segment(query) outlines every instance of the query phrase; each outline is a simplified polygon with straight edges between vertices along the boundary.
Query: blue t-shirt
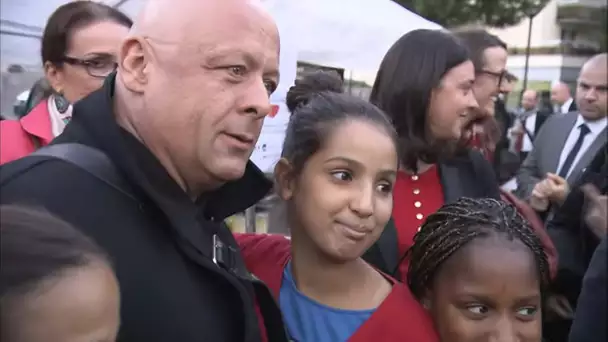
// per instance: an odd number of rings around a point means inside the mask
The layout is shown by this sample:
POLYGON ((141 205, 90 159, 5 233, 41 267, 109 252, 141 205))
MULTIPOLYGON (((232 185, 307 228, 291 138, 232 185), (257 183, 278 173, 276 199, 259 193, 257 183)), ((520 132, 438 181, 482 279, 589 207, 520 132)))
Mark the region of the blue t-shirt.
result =
POLYGON ((343 310, 329 307, 315 301, 307 297, 297 290, 292 274, 291 261, 284 269, 279 298, 280 306, 282 312, 292 341, 301 342, 342 342, 347 341, 364 322, 371 316, 375 309, 367 310, 343 310))

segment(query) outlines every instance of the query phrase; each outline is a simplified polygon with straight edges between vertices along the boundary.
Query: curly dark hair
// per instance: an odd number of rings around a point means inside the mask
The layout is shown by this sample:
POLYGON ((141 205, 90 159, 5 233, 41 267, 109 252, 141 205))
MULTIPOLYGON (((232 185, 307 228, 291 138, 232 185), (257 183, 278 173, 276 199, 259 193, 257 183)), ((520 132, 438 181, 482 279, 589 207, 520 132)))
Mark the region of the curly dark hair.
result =
POLYGON ((455 202, 445 205, 435 213, 429 216, 419 231, 415 236, 413 245, 405 255, 410 258, 409 272, 406 278, 411 291, 419 300, 423 297, 427 289, 431 287, 434 278, 439 268, 450 256, 476 238, 481 238, 496 235, 503 237, 509 241, 519 240, 530 249, 534 256, 536 262, 542 290, 546 289, 550 281, 549 266, 542 242, 525 220, 511 204, 493 199, 480 199, 462 198, 455 202))

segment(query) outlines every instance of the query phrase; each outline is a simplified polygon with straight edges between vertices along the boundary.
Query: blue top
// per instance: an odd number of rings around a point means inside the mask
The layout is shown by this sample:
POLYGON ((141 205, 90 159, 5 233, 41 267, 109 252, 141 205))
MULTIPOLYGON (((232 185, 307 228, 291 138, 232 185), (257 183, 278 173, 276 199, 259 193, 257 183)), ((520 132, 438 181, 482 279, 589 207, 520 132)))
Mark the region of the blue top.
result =
POLYGON ((345 310, 329 307, 315 301, 307 297, 298 290, 293 279, 291 263, 290 261, 285 268, 283 274, 279 298, 280 306, 289 333, 292 341, 299 342, 346 342, 366 320, 371 316, 375 309, 367 310, 345 310))

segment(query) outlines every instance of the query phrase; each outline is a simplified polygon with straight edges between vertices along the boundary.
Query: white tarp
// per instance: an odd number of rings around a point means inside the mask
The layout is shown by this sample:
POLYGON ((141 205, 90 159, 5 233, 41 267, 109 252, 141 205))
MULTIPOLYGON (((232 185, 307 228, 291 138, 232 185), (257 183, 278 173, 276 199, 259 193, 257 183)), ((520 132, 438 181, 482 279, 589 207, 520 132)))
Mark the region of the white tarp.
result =
MULTIPOLYGON (((276 18, 280 18, 291 23, 295 39, 292 43, 298 47, 298 60, 359 71, 372 71, 376 69, 382 57, 393 42, 403 34, 414 29, 421 28, 440 29, 441 27, 403 8, 389 0, 261 0, 276 18)), ((1 62, 4 67, 13 63, 27 65, 39 65, 39 42, 36 37, 40 37, 46 20, 53 10, 69 0, 1 0, 0 12, 1 48, 1 62)), ((115 6, 134 18, 146 0, 104 0, 107 4, 115 6)))
MULTIPOLYGON (((277 22, 281 37, 281 81, 278 89, 271 98, 271 102, 280 107, 278 114, 265 120, 263 130, 253 155, 252 160, 264 171, 270 172, 280 156, 286 126, 289 120, 289 114, 284 104, 286 92, 295 80, 298 60, 322 65, 333 66, 356 71, 374 72, 388 49, 397 39, 405 33, 418 28, 441 29, 438 25, 432 23, 388 0, 261 0, 277 22)), ((1 0, 0 15, 1 33, 0 42, 2 67, 12 64, 18 64, 34 67, 40 67, 39 39, 48 16, 60 5, 70 0, 1 0)), ((115 6, 130 16, 134 18, 147 0, 104 0, 107 4, 115 6)))

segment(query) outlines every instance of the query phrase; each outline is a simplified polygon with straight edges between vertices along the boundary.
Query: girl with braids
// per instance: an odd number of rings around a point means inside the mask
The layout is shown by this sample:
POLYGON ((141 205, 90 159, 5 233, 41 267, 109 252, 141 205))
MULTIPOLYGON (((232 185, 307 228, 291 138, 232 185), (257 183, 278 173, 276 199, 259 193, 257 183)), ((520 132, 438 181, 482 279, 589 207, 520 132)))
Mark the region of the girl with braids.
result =
POLYGON ((414 244, 408 252, 410 264, 407 280, 411 291, 430 312, 441 340, 446 342, 501 341, 540 342, 542 338, 541 311, 542 300, 549 282, 549 266, 540 239, 512 205, 492 199, 477 199, 463 198, 453 203, 445 205, 429 217, 414 238, 414 244))
POLYGON ((429 315, 414 298, 405 285, 377 270, 360 257, 378 239, 391 215, 392 193, 398 166, 396 135, 390 121, 378 108, 366 101, 342 93, 341 81, 330 74, 318 72, 306 76, 290 89, 287 95, 287 104, 293 111, 287 130, 281 159, 275 167, 276 190, 285 203, 287 223, 291 232, 291 240, 279 235, 240 234, 236 237, 249 270, 268 285, 277 298, 292 340, 303 342, 367 342, 371 341, 394 342, 412 341, 421 342, 438 341, 429 315))

